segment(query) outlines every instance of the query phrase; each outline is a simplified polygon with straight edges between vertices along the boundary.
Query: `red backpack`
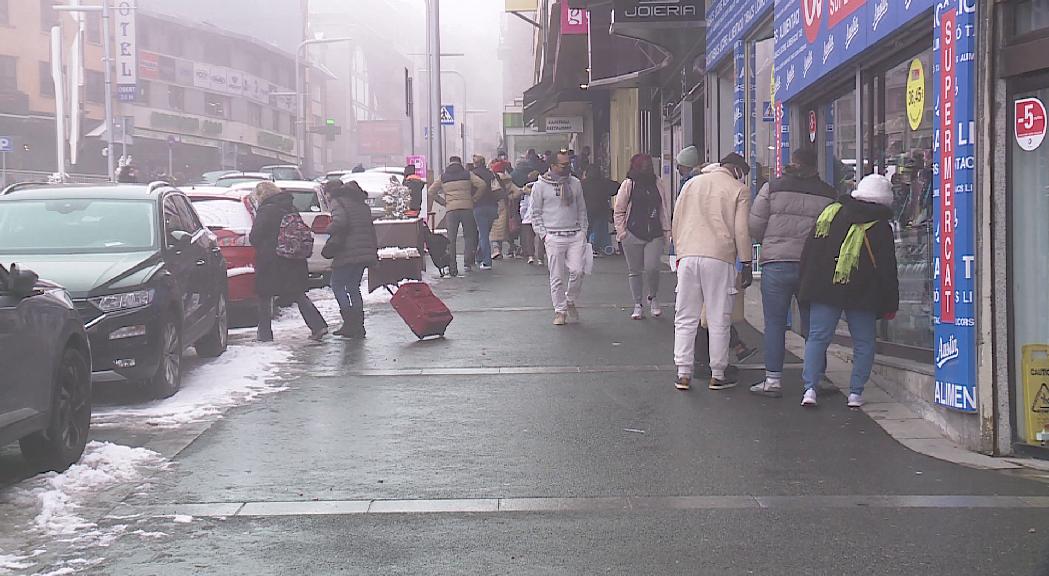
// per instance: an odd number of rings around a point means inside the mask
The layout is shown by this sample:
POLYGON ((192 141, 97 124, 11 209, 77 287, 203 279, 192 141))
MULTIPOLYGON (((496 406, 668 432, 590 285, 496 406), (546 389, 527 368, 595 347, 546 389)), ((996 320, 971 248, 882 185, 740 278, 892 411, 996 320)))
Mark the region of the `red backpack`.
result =
POLYGON ((294 260, 305 260, 312 256, 314 248, 314 239, 312 231, 306 224, 299 213, 295 212, 286 215, 282 218, 277 239, 276 254, 281 257, 294 260))

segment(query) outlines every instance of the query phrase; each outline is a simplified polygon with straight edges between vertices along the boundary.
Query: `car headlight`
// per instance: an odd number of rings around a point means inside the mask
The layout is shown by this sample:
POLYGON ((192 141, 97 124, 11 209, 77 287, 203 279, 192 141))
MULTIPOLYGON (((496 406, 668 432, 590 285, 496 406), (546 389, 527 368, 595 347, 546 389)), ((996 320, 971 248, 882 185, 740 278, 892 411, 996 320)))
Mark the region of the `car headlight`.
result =
POLYGON ((92 304, 105 313, 123 310, 126 310, 148 306, 152 303, 155 295, 155 289, 149 289, 132 292, 104 296, 88 299, 92 304))

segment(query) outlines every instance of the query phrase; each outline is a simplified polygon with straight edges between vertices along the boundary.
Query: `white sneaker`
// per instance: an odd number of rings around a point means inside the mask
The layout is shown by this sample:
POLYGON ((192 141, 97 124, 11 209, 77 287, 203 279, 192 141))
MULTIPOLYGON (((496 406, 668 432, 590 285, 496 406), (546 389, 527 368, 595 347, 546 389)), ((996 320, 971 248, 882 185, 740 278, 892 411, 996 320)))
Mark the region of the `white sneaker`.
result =
POLYGON ((809 389, 805 391, 801 404, 804 407, 815 407, 818 405, 817 400, 817 394, 815 389, 809 389))
POLYGON ((528 264, 531 265, 535 265, 536 263, 536 259, 533 257, 529 257, 527 261, 528 264))
POLYGON ((662 311, 661 307, 659 303, 656 299, 652 298, 650 302, 651 313, 653 317, 657 318, 662 316, 662 311))
POLYGON ((773 381, 766 379, 748 388, 750 392, 757 395, 773 398, 778 398, 782 397, 781 381, 773 381))
POLYGON ((863 406, 865 402, 864 401, 861 394, 849 394, 848 399, 847 406, 850 408, 859 408, 863 406))
POLYGON ((638 304, 634 306, 633 312, 631 316, 632 320, 640 320, 644 318, 644 314, 642 306, 638 304))

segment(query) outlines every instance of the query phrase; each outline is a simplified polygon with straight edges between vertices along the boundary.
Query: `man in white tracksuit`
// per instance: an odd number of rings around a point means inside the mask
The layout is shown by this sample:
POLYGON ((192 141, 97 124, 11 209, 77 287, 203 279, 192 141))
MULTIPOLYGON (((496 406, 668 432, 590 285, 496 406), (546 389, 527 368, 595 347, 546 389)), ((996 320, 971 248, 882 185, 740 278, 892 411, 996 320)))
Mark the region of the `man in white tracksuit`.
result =
POLYGON ((532 223, 536 233, 544 241, 550 274, 550 289, 555 312, 554 325, 561 326, 579 319, 576 303, 582 291, 587 244, 586 237, 589 225, 581 181, 570 173, 570 156, 563 151, 550 166, 549 172, 541 177, 533 186, 531 213, 532 223), (564 276, 568 276, 566 289, 564 276))
POLYGON ((745 290, 752 282, 751 260, 752 245, 748 224, 751 199, 749 188, 743 181, 749 173, 749 166, 741 156, 732 152, 719 163, 704 168, 701 174, 689 180, 681 192, 676 204, 672 226, 674 243, 678 260, 678 278, 675 326, 675 361, 678 373, 676 387, 680 390, 689 390, 693 371, 696 337, 705 305, 709 335, 709 353, 712 375, 709 388, 715 390, 730 388, 736 384, 726 382, 725 371, 728 366, 731 323, 738 262, 742 261, 742 285, 745 290))

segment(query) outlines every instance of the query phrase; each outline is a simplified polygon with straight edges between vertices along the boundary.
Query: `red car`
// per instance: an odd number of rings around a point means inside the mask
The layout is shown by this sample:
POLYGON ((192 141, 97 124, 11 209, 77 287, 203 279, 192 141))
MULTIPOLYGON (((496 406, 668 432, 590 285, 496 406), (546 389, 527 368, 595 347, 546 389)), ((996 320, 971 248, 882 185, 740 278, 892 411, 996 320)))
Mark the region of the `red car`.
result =
POLYGON ((186 191, 203 224, 216 236, 221 251, 226 260, 229 291, 229 302, 232 307, 247 308, 256 306, 255 283, 255 250, 249 241, 249 234, 253 224, 253 215, 248 191, 232 191, 228 188, 198 187, 186 191))

